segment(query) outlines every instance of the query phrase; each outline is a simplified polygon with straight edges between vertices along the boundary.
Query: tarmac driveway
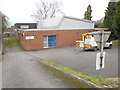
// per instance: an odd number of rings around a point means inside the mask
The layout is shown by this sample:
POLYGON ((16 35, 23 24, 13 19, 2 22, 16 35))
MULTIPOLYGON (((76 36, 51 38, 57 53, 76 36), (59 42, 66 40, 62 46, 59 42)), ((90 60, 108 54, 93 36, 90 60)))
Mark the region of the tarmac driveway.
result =
POLYGON ((24 51, 20 51, 17 46, 13 48, 9 48, 8 50, 8 47, 6 53, 3 57, 2 64, 2 88, 70 88, 74 87, 66 83, 64 79, 58 78, 55 74, 50 71, 45 69, 39 61, 33 60, 33 57, 30 56, 24 53, 24 51))
MULTIPOLYGON (((44 59, 49 60, 55 61, 66 66, 80 71, 81 72, 87 73, 92 75, 96 75, 99 76, 99 70, 96 71, 96 56, 97 52, 100 52, 98 51, 83 51, 79 49, 77 49, 73 46, 69 46, 71 47, 66 47, 51 49, 42 50, 34 51, 25 51, 25 53, 29 54, 29 55, 44 59)), ((102 76, 109 77, 117 77, 118 75, 118 48, 114 48, 110 49, 104 49, 105 53, 106 51, 105 67, 106 68, 102 69, 102 76)))
MULTIPOLYGON (((6 49, 6 53, 3 57, 2 68, 2 87, 5 88, 70 88, 74 87, 70 85, 65 82, 64 79, 59 78, 55 76, 52 72, 44 69, 41 64, 37 61, 35 61, 39 59, 38 58, 49 60, 55 61, 66 66, 80 71, 81 72, 82 72, 94 75, 99 75, 99 71, 96 71, 95 66, 96 53, 100 51, 95 52, 93 51, 82 51, 79 49, 75 49, 74 45, 69 47, 65 47, 52 49, 41 50, 35 51, 20 51, 18 48, 18 47, 11 48, 7 50, 6 49), (37 58, 35 58, 36 56, 37 58)), ((106 52, 105 67, 102 71, 102 75, 108 77, 114 77, 118 76, 118 48, 111 48, 113 49, 109 49, 103 50, 106 52)))

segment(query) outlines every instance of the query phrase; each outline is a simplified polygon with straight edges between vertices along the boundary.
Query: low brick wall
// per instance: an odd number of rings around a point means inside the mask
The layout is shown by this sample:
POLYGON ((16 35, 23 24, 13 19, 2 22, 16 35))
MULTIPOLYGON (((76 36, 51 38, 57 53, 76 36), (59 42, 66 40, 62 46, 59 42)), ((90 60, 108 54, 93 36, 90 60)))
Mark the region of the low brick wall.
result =
POLYGON ((92 32, 96 30, 91 29, 89 30, 59 30, 43 31, 35 31, 37 30, 33 31, 19 31, 18 29, 17 34, 16 38, 17 36, 17 38, 20 42, 22 46, 25 50, 31 50, 46 49, 42 47, 44 47, 44 43, 43 42, 44 36, 52 35, 56 35, 56 48, 59 47, 67 46, 71 46, 75 45, 76 41, 75 43, 76 40, 81 40, 82 36, 83 33, 92 32), (25 39, 26 36, 33 36, 36 38, 32 39, 25 39))

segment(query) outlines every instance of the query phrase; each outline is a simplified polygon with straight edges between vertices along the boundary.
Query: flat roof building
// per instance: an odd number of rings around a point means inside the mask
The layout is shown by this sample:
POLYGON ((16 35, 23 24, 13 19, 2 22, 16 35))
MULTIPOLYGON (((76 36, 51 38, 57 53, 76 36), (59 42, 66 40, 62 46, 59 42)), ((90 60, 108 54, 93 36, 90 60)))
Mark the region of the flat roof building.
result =
POLYGON ((77 43, 74 41, 79 40, 81 40, 83 32, 84 33, 91 32, 95 31, 94 25, 94 21, 92 21, 81 19, 65 16, 61 17, 60 17, 49 19, 43 20, 38 23, 37 29, 17 29, 17 33, 16 35, 18 39, 20 42, 20 43, 25 50, 36 50, 41 49, 54 48, 66 46, 73 46, 77 43))

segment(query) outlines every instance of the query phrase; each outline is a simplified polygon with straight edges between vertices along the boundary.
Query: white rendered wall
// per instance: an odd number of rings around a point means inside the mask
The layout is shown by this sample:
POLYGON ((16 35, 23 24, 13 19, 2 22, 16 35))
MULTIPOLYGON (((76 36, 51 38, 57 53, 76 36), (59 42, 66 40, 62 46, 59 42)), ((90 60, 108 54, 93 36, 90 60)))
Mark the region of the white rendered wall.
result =
POLYGON ((59 25, 59 29, 68 29, 66 28, 71 29, 94 29, 94 22, 90 22, 77 20, 73 20, 68 18, 64 18, 60 26, 59 25))

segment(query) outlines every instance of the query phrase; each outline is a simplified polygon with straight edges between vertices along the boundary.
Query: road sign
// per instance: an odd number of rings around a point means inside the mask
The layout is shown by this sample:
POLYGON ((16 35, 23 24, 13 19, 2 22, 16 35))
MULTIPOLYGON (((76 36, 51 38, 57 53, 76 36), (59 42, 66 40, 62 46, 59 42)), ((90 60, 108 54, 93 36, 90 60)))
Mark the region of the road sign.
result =
POLYGON ((103 34, 103 38, 102 41, 103 39, 103 44, 102 44, 104 48, 106 42, 108 39, 111 33, 110 31, 105 31, 107 32, 103 31, 99 31, 101 32, 92 32, 92 34, 97 44, 98 48, 102 47, 101 46, 101 41, 102 43, 101 39, 103 34))
POLYGON ((105 56, 106 52, 103 52, 102 56, 102 60, 100 60, 101 58, 101 53, 97 53, 96 58, 96 70, 98 70, 102 68, 104 68, 104 64, 105 56), (102 64, 102 65, 101 66, 101 64, 102 64))
POLYGON ((105 45, 105 44, 109 37, 111 33, 111 32, 108 31, 104 32, 103 30, 99 32, 92 32, 93 37, 94 37, 98 47, 98 49, 99 47, 101 52, 99 53, 97 53, 96 62, 96 70, 98 70, 100 71, 100 82, 102 80, 101 73, 102 72, 101 69, 104 68, 105 52, 103 52, 103 48, 105 45), (100 69, 101 70, 99 70, 99 69, 100 69))

